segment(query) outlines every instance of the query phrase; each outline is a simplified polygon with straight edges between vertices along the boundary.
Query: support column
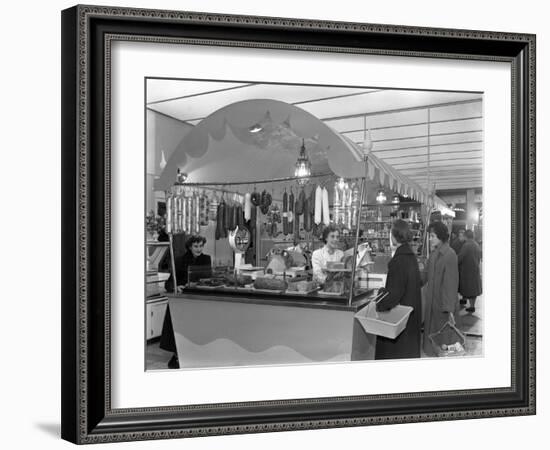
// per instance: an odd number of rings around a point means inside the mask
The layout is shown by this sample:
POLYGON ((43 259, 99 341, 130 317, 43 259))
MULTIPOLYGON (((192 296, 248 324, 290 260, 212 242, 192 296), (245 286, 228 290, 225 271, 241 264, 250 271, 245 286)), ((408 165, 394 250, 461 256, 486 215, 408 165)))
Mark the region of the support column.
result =
POLYGON ((478 211, 477 206, 475 202, 475 193, 474 189, 468 189, 466 192, 466 229, 473 230, 475 225, 477 225, 478 221, 478 211))

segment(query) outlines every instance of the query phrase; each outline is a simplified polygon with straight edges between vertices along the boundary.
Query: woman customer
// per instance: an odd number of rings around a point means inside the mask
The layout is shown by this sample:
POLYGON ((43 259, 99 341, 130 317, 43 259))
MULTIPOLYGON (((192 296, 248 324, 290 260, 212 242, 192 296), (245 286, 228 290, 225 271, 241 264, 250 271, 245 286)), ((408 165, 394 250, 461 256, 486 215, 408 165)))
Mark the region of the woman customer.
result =
MULTIPOLYGON (((206 237, 198 236, 191 236, 186 242, 186 252, 175 260, 176 279, 178 288, 186 285, 188 281, 195 281, 201 278, 207 278, 211 276, 211 259, 209 255, 203 254, 204 246, 206 242, 206 237)), ((170 311, 167 305, 160 341, 160 348, 172 352, 173 355, 167 366, 172 369, 179 368, 179 364, 170 311)), ((172 273, 165 284, 166 290, 171 294, 174 289, 174 283, 172 273)))
MULTIPOLYGON (((424 324, 424 351, 429 356, 437 356, 429 338, 430 334, 439 332, 447 322, 454 323, 454 313, 457 307, 458 299, 458 265, 456 253, 448 244, 449 234, 447 226, 440 222, 435 222, 430 225, 429 232, 431 252, 427 265, 427 269, 423 276, 424 280, 427 281, 426 292, 426 300, 424 324)), ((449 330, 445 330, 441 338, 441 343, 454 344, 454 334, 449 330)))
POLYGON ((320 284, 324 284, 327 278, 327 262, 341 262, 344 256, 344 252, 340 249, 339 234, 339 229, 334 225, 329 225, 323 230, 322 239, 325 244, 323 247, 314 251, 311 258, 312 263, 313 279, 320 284))
POLYGON ((405 330, 395 339, 391 339, 380 336, 377 337, 376 344, 375 359, 419 358, 421 354, 421 279, 417 259, 409 244, 412 239, 412 233, 407 222, 399 219, 393 222, 390 239, 396 249, 394 255, 388 264, 388 269, 385 290, 388 294, 377 305, 376 310, 381 311, 389 310, 400 304, 413 307, 413 311, 410 315, 405 330))
POLYGON ((478 244, 475 242, 472 230, 466 230, 464 234, 466 239, 458 255, 459 277, 459 291, 464 301, 469 301, 470 306, 466 308, 466 311, 471 313, 475 312, 475 302, 477 297, 482 293, 482 289, 480 273, 481 250, 478 244))

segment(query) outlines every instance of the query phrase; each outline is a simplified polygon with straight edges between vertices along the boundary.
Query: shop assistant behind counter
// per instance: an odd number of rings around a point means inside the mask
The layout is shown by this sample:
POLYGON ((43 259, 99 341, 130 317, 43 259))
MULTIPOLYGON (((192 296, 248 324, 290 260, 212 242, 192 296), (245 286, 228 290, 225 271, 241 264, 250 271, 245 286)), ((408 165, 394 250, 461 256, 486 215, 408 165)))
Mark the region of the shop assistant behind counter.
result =
POLYGON ((344 252, 340 249, 339 236, 339 230, 334 225, 330 225, 323 230, 322 239, 325 244, 322 248, 315 250, 312 254, 312 261, 313 279, 321 284, 325 283, 327 276, 327 262, 340 262, 344 257, 344 252))

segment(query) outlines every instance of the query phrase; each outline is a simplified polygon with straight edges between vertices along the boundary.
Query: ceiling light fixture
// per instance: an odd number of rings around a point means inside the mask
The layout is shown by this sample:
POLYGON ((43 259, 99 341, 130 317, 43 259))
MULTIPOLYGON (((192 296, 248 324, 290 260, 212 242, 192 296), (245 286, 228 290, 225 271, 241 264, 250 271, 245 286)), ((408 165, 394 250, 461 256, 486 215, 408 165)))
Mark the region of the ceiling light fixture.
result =
POLYGON ((387 199, 387 198, 384 191, 381 189, 377 192, 376 201, 379 203, 385 203, 387 199))
POLYGON ((249 127, 249 132, 252 133, 257 133, 261 131, 262 131, 263 127, 258 123, 255 124, 249 127))
POLYGON ((311 163, 306 153, 305 143, 303 138, 302 144, 298 158, 295 167, 294 176, 298 178, 298 184, 306 184, 309 180, 310 175, 311 177, 311 163))

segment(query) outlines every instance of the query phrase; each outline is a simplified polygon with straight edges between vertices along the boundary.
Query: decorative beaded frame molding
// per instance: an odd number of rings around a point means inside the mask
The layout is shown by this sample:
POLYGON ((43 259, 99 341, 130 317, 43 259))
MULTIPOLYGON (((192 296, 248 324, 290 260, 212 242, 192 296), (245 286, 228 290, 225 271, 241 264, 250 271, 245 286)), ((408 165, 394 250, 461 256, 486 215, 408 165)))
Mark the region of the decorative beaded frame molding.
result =
POLYGON ((63 236, 62 327, 62 437, 77 444, 356 426, 535 414, 535 35, 523 34, 309 20, 91 6, 76 6, 62 12, 63 129, 62 134, 63 236), (116 40, 226 46, 479 60, 511 62, 512 72, 512 359, 511 387, 504 388, 289 400, 112 410, 110 398, 110 180, 110 85, 111 43, 116 40), (170 36, 133 31, 152 24, 170 27, 170 36), (294 37, 312 30, 323 35, 315 42, 291 42, 294 37), (376 44, 371 46, 343 45, 350 34, 376 44), (200 37, 174 36, 174 29, 197 29, 200 37), (256 39, 231 38, 234 29, 245 31, 256 39), (261 40, 260 32, 281 37, 279 42, 261 40), (98 124, 92 112, 102 108, 103 124, 98 124), (93 103, 99 92, 103 91, 98 104, 93 103), (98 142, 104 148, 98 157, 98 142), (130 32, 123 28, 130 24, 134 27, 130 32), (220 31, 229 35, 220 39, 220 31), (453 51, 443 51, 447 44, 453 51))

